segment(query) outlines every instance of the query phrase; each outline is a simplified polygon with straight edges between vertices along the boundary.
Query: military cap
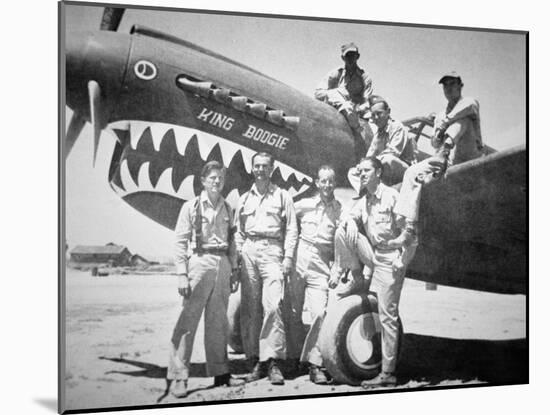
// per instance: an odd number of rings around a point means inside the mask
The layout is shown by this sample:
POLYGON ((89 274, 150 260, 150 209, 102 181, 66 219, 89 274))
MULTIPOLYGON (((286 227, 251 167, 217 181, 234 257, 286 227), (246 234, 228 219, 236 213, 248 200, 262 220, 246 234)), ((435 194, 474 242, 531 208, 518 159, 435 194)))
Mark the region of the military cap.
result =
POLYGON ((440 84, 444 83, 446 79, 458 79, 459 82, 462 83, 461 76, 455 71, 450 71, 452 72, 445 73, 441 78, 439 81, 440 84))
POLYGON ((343 55, 344 57, 347 53, 352 52, 359 53, 358 47, 352 42, 351 42, 341 46, 342 57, 343 55))

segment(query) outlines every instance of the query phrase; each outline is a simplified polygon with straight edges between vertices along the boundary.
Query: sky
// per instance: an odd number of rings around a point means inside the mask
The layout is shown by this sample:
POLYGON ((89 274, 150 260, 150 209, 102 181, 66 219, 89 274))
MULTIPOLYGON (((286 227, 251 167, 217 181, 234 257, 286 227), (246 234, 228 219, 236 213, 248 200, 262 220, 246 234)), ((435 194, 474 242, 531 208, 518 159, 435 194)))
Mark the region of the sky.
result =
MULTIPOLYGON (((133 24, 140 24, 166 32, 212 50, 260 71, 293 87, 309 96, 328 71, 340 65, 340 45, 352 41, 358 45, 361 55, 359 63, 371 76, 375 93, 383 96, 389 101, 394 119, 402 119, 441 110, 446 102, 437 82, 442 74, 450 70, 459 71, 465 84, 463 94, 477 98, 481 108, 481 127, 485 143, 500 150, 526 142, 526 56, 525 37, 519 34, 396 26, 392 25, 235 16, 127 9, 118 31, 127 33, 133 24)), ((91 129, 87 124, 66 163, 66 234, 69 247, 81 244, 103 244, 113 242, 128 246, 131 251, 149 257, 171 257, 173 233, 137 212, 115 195, 107 183, 108 162, 115 139, 107 132, 103 132, 96 166, 92 169, 92 146, 91 129)), ((67 6, 67 36, 79 30, 98 30, 103 8, 86 6, 67 6)))

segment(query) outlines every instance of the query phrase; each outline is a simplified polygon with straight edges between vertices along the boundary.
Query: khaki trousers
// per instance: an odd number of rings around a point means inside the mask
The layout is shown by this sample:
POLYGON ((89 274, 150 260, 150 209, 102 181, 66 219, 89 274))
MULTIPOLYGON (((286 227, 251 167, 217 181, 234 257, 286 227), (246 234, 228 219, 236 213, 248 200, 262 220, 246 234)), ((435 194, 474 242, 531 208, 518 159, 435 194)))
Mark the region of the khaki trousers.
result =
POLYGON ((405 172, 399 196, 394 209, 395 213, 403 216, 408 220, 414 223, 418 222, 422 186, 424 181, 431 180, 433 179, 433 173, 437 171, 435 167, 429 164, 431 157, 408 168, 405 172))
POLYGON ((191 288, 191 294, 189 298, 183 300, 183 307, 173 332, 171 343, 169 362, 167 373, 167 379, 187 380, 189 376, 190 361, 195 334, 201 316, 204 310, 204 341, 206 361, 207 376, 218 376, 229 372, 227 354, 228 331, 227 308, 230 289, 229 281, 231 272, 231 266, 228 257, 204 253, 199 255, 195 254, 189 258, 189 277, 191 288))
POLYGON ((240 315, 243 344, 246 356, 250 359, 258 358, 262 362, 272 359, 286 359, 286 339, 282 313, 283 288, 284 280, 282 270, 283 252, 282 243, 267 239, 254 240, 246 239, 242 249, 241 308, 240 315))
POLYGON ((362 263, 372 274, 369 291, 376 294, 378 301, 378 310, 382 331, 382 371, 395 373, 397 359, 399 327, 398 322, 398 306, 404 279, 405 270, 394 272, 392 268, 393 261, 399 255, 399 251, 394 249, 386 250, 374 249, 367 238, 360 233, 355 245, 351 246, 346 239, 344 230, 338 228, 335 235, 335 262, 334 266, 338 269, 360 269, 362 263))
MULTIPOLYGON (((399 197, 394 211, 415 223, 418 221, 422 184, 434 180, 433 173, 438 170, 428 163, 433 159, 427 158, 421 162, 413 165, 406 170, 404 175, 399 197)), ((482 151, 478 147, 475 138, 472 134, 473 128, 473 122, 468 118, 464 118, 456 121, 446 129, 445 135, 451 138, 455 144, 450 152, 448 161, 449 166, 458 164, 478 157, 482 155, 482 151)))
POLYGON ((298 244, 296 264, 296 268, 289 278, 286 300, 286 304, 289 309, 289 321, 287 335, 288 357, 294 359, 298 358, 302 360, 318 366, 322 366, 322 359, 318 343, 319 332, 324 318, 328 299, 328 280, 330 276, 330 264, 334 255, 332 246, 322 247, 300 240, 298 244), (307 333, 303 322, 304 303, 306 304, 309 315, 306 322, 309 326, 307 333))

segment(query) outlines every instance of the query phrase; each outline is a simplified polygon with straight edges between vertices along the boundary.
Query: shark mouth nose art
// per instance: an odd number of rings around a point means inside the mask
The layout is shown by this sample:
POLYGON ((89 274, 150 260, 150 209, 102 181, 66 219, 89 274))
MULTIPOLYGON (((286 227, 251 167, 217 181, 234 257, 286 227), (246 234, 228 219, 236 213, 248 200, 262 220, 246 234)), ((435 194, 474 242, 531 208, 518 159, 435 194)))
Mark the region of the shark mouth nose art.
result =
MULTIPOLYGON (((224 191, 224 196, 237 196, 248 190, 253 181, 251 159, 256 151, 228 140, 196 129, 164 123, 155 123, 131 120, 114 122, 108 126, 119 139, 114 151, 109 174, 109 180, 112 188, 119 196, 124 197, 140 192, 151 192, 160 193, 180 199, 189 200, 201 192, 200 172, 206 161, 215 160, 221 161, 227 170, 224 191)), ((313 186, 312 178, 279 161, 275 161, 272 182, 288 190, 291 196, 297 197, 313 186)))

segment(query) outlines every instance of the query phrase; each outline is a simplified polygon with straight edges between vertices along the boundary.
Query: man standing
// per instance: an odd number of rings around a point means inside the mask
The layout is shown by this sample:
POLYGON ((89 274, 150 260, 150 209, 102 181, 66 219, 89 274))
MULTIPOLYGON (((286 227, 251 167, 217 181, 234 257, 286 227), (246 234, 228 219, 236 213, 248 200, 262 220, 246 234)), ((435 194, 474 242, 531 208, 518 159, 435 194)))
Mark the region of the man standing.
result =
POLYGON ((416 223, 418 219, 420 199, 420 192, 423 184, 443 175, 448 165, 455 165, 479 157, 483 154, 483 145, 480 127, 479 104, 474 98, 462 97, 463 84, 461 77, 455 72, 450 72, 442 77, 438 82, 443 85, 443 91, 448 104, 445 110, 436 115, 434 126, 434 135, 432 139, 432 144, 435 149, 435 155, 407 169, 404 176, 400 194, 399 202, 396 206, 396 212, 406 218, 410 222, 416 223))
POLYGON ((250 190, 241 196, 237 204, 236 225, 236 247, 241 259, 241 326, 244 348, 247 357, 253 365, 253 370, 246 380, 253 381, 262 377, 267 366, 269 381, 275 385, 284 384, 284 378, 279 368, 279 361, 286 358, 286 339, 281 306, 284 290, 284 280, 290 273, 293 265, 297 234, 297 226, 294 205, 288 192, 271 183, 270 179, 274 166, 272 154, 261 152, 252 156, 252 170, 255 180, 250 190))
POLYGON ((328 282, 330 275, 330 264, 334 258, 334 233, 339 223, 342 209, 340 202, 334 198, 335 180, 335 170, 329 166, 323 166, 319 168, 316 183, 320 193, 314 197, 303 199, 296 203, 296 214, 300 230, 296 261, 296 271, 292 273, 289 279, 289 296, 291 312, 289 328, 287 336, 289 358, 308 362, 310 366, 309 373, 311 382, 318 384, 327 384, 327 379, 322 369, 322 358, 318 344, 318 336, 324 317, 328 299, 328 282), (306 337, 302 318, 305 300, 308 306, 310 327, 306 337))
POLYGON ((180 212, 175 230, 176 236, 175 260, 179 283, 178 292, 184 298, 183 307, 173 332, 167 374, 167 379, 175 381, 171 391, 174 396, 181 398, 187 396, 187 382, 194 338, 199 321, 204 309, 204 339, 207 374, 214 377, 214 386, 235 386, 245 383, 242 379, 232 378, 229 373, 227 354, 228 326, 226 315, 230 290, 236 290, 238 283, 236 272, 236 256, 231 227, 233 213, 221 194, 225 179, 225 169, 218 161, 210 161, 204 166, 201 173, 201 179, 204 190, 199 196, 185 203, 180 212), (189 249, 192 242, 193 254, 189 257, 189 249))
POLYGON ((344 115, 355 137, 356 152, 361 158, 369 147, 373 134, 367 122, 360 122, 359 115, 368 109, 368 99, 373 91, 371 78, 364 70, 356 64, 360 56, 358 48, 354 43, 349 43, 341 46, 341 58, 344 62, 344 66, 341 66, 329 72, 316 89, 314 95, 316 99, 327 103, 335 108, 344 115))
POLYGON ((398 195, 396 190, 381 183, 382 164, 377 158, 363 158, 357 167, 364 195, 357 203, 351 211, 348 218, 337 229, 335 235, 335 262, 329 286, 335 289, 345 269, 350 269, 354 281, 361 281, 364 273, 370 277, 370 291, 376 294, 378 301, 378 310, 382 331, 382 372, 372 380, 363 381, 362 386, 366 388, 373 386, 396 385, 395 371, 397 360, 399 327, 398 316, 398 307, 406 266, 412 258, 409 254, 411 247, 403 244, 398 245, 394 243, 396 236, 400 234, 400 227, 394 214, 394 208, 398 195), (389 242, 393 242, 392 247, 388 246, 389 242), (363 273, 363 264, 367 270, 363 273), (363 229, 364 234, 358 232, 363 229))
POLYGON ((387 185, 391 186, 402 181, 405 170, 414 163, 416 162, 417 150, 415 141, 409 137, 408 130, 402 123, 391 118, 391 110, 386 100, 382 97, 373 95, 369 98, 371 118, 378 129, 368 151, 366 157, 375 157, 380 160, 384 168, 382 176, 382 181, 387 185))

